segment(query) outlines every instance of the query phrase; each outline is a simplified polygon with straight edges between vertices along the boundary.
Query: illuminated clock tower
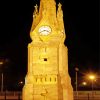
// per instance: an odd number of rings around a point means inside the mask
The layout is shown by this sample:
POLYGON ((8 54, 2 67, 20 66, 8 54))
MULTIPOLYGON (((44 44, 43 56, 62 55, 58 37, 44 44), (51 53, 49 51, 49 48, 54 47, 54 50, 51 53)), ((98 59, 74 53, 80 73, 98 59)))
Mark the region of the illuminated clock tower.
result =
POLYGON ((64 45, 65 35, 64 25, 63 18, 63 14, 61 6, 61 4, 59 3, 56 12, 56 5, 55 0, 40 0, 40 5, 39 10, 37 5, 36 4, 35 9, 33 15, 33 21, 32 26, 30 32, 30 36, 32 40, 32 42, 28 44, 28 69, 27 74, 25 78, 25 84, 23 88, 22 95, 22 100, 73 100, 73 90, 71 84, 71 80, 68 71, 68 50, 66 46, 64 45))

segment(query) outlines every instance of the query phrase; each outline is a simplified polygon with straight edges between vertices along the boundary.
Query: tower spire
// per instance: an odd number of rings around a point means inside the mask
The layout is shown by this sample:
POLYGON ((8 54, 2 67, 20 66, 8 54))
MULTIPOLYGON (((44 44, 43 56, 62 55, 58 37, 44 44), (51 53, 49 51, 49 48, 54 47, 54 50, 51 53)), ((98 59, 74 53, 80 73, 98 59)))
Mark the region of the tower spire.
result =
POLYGON ((33 15, 33 21, 31 29, 32 32, 34 30, 35 26, 37 26, 41 20, 45 19, 45 20, 49 21, 49 19, 51 19, 49 23, 54 24, 52 23, 56 22, 56 5, 55 0, 40 0, 40 4, 39 11, 38 10, 38 6, 37 5, 33 7, 35 7, 35 9, 33 15), (37 12, 38 12, 38 13, 37 14, 37 12))
POLYGON ((37 34, 39 29, 39 27, 44 26, 42 25, 49 26, 52 28, 52 34, 50 35, 54 35, 54 34, 58 37, 59 37, 61 38, 57 40, 60 40, 62 37, 62 42, 64 42, 66 36, 65 33, 63 18, 63 16, 62 5, 59 3, 56 11, 56 5, 55 0, 40 0, 40 5, 39 9, 37 5, 36 4, 35 9, 33 15, 33 21, 30 33, 30 35, 32 39, 32 41, 34 36, 36 40, 36 38, 39 39, 37 34))

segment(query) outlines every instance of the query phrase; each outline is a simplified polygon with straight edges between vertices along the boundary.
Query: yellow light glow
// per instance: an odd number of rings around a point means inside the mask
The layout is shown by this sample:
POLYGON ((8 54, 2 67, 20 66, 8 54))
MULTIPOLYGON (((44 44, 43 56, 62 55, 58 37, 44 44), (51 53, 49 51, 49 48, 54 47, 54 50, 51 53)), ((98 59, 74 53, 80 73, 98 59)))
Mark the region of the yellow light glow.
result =
POLYGON ((21 84, 23 84, 23 81, 18 82, 21 84))
POLYGON ((4 63, 1 61, 0 64, 1 65, 4 63))
POLYGON ((84 86, 88 84, 85 82, 82 83, 84 86))
POLYGON ((94 80, 95 79, 95 75, 91 75, 93 74, 89 75, 89 79, 94 80))
POLYGON ((75 70, 78 71, 80 70, 76 67, 75 70))

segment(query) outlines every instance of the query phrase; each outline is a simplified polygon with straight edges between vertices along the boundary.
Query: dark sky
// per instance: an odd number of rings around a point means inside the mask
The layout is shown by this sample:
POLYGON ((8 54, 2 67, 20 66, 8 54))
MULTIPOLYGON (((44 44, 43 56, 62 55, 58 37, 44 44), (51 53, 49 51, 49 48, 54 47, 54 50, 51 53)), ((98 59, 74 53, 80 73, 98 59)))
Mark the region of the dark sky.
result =
MULTIPOLYGON (((75 67, 78 67, 80 70, 80 72, 87 73, 91 71, 95 72, 100 75, 100 65, 99 58, 100 54, 99 49, 99 26, 98 5, 98 0, 90 1, 91 0, 57 0, 57 4, 59 1, 61 2, 63 6, 64 20, 66 35, 67 39, 66 37, 65 45, 67 45, 69 52, 69 72, 72 77, 75 75, 75 67)), ((7 76, 10 77, 16 81, 22 80, 24 75, 25 77, 27 66, 27 46, 30 41, 31 43, 31 40, 29 34, 32 22, 32 15, 34 10, 34 6, 37 2, 39 5, 39 0, 12 0, 14 1, 8 0, 4 0, 1 2, 0 0, 0 30, 0 58, 7 59, 9 64, 5 65, 8 70, 9 75, 7 76)))

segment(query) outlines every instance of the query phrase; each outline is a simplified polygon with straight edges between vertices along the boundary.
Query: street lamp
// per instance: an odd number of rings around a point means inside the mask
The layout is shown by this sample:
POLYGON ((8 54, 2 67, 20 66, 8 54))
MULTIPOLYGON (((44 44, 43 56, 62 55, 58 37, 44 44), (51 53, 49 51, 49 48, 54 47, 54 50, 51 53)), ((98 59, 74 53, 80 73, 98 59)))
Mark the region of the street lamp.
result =
POLYGON ((86 82, 82 82, 82 85, 85 86, 88 84, 86 82))
MULTIPOLYGON (((1 92, 3 92, 3 71, 1 74, 1 92)), ((0 64, 1 67, 3 65, 3 61, 1 61, 0 64)))
POLYGON ((4 72, 5 68, 7 68, 10 60, 6 58, 7 59, 2 59, 4 58, 0 59, 0 66, 1 78, 1 92, 3 92, 4 88, 4 72))
POLYGON ((94 88, 94 82, 96 78, 95 75, 91 74, 90 73, 89 78, 92 82, 92 92, 94 88))
POLYGON ((22 81, 21 80, 18 84, 20 85, 18 86, 23 86, 24 82, 22 81))
POLYGON ((76 73, 76 90, 77 100, 78 98, 78 79, 77 72, 80 70, 76 67, 75 69, 76 73))
POLYGON ((23 89, 22 88, 24 84, 24 82, 23 81, 19 81, 18 86, 19 89, 23 89))
POLYGON ((93 100, 94 100, 94 91, 93 93, 94 87, 94 82, 96 78, 97 77, 93 74, 90 74, 89 77, 90 81, 91 79, 92 85, 92 94, 93 100))

